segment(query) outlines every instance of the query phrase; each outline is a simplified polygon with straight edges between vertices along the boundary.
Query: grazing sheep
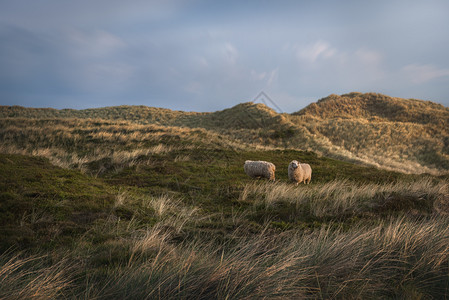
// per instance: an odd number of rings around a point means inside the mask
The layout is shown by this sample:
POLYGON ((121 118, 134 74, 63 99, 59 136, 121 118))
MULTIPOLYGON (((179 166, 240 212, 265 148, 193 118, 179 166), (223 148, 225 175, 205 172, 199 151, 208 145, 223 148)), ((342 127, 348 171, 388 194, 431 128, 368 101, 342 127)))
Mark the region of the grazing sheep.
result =
POLYGON ((256 161, 246 160, 244 166, 244 170, 246 174, 253 178, 259 177, 263 177, 274 181, 275 179, 275 170, 276 168, 274 164, 270 162, 262 161, 256 161))
POLYGON ((298 161, 294 160, 289 164, 288 169, 288 176, 290 180, 296 182, 296 186, 297 185, 302 182, 309 184, 310 183, 312 174, 312 170, 309 164, 300 164, 298 161))

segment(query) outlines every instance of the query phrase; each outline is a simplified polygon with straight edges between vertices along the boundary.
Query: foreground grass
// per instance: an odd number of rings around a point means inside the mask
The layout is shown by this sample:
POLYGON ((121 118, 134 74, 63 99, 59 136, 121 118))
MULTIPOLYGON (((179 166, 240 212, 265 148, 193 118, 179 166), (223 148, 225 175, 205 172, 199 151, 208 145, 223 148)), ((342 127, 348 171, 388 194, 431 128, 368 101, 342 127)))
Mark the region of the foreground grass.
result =
POLYGON ((351 182, 347 180, 335 180, 322 184, 311 186, 301 186, 297 187, 290 184, 269 182, 263 183, 251 183, 246 185, 240 196, 239 201, 253 203, 255 209, 263 209, 268 213, 273 213, 285 211, 289 213, 289 219, 294 220, 305 218, 321 219, 325 218, 334 220, 355 217, 363 217, 389 215, 402 212, 418 215, 435 213, 446 214, 447 210, 446 204, 449 191, 449 184, 445 181, 437 181, 430 177, 424 177, 411 181, 402 181, 391 183, 367 183, 363 184, 351 182))
POLYGON ((246 238, 239 238, 232 244, 207 242, 195 240, 178 244, 173 241, 172 233, 156 225, 132 239, 108 246, 110 250, 120 246, 125 249, 121 258, 102 267, 94 267, 88 262, 82 263, 82 257, 61 257, 46 267, 46 257, 1 257, 0 276, 0 297, 37 298, 56 297, 109 299, 113 298, 126 299, 244 299, 289 298, 401 298, 406 299, 443 298, 448 295, 449 283, 448 269, 449 257, 447 242, 449 235, 449 225, 446 219, 436 217, 424 220, 407 220, 403 218, 386 220, 373 227, 362 226, 346 231, 324 227, 307 234, 290 231, 277 234, 268 231, 246 238))
POLYGON ((447 217, 449 210, 448 184, 447 179, 429 176, 409 176, 357 166, 319 157, 312 153, 289 150, 249 151, 214 150, 215 159, 211 159, 210 150, 198 148, 163 151, 145 155, 134 165, 118 170, 111 168, 94 177, 82 173, 53 166, 46 159, 19 155, 0 155, 1 174, 0 229, 2 253, 0 257, 0 298, 17 299, 31 298, 162 299, 355 298, 390 298, 419 299, 447 297, 449 286, 449 225, 447 217), (242 174, 240 161, 246 157, 271 160, 278 165, 295 157, 311 162, 316 170, 313 184, 296 186, 287 183, 285 170, 279 169, 278 182, 255 181, 242 174))
MULTIPOLYGON (((293 232, 286 232, 280 235, 262 233, 252 238, 242 239, 233 246, 214 246, 192 243, 175 247, 165 242, 166 236, 155 234, 146 235, 144 239, 156 239, 149 244, 158 245, 154 251, 153 258, 142 261, 139 257, 134 257, 124 266, 110 270, 109 276, 113 278, 106 286, 99 284, 99 294, 106 294, 122 297, 132 297, 190 298, 205 299, 218 298, 223 299, 268 298, 339 298, 358 297, 362 298, 383 297, 420 297, 429 296, 438 298, 442 295, 446 295, 449 287, 448 268, 449 253, 446 242, 448 235, 447 221, 440 219, 434 219, 423 221, 407 221, 400 219, 386 221, 373 228, 361 228, 345 232, 323 228, 308 234, 300 234, 293 232)), ((149 248, 139 248, 141 253, 149 248)), ((97 288, 98 284, 92 283, 97 288)))

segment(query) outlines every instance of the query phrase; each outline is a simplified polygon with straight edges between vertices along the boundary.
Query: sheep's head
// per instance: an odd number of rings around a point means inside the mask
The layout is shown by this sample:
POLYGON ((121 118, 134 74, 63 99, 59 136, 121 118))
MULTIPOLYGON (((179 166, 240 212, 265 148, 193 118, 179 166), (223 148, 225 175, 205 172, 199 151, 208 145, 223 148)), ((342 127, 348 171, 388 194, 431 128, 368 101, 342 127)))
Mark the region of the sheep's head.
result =
POLYGON ((294 169, 298 168, 299 164, 299 162, 295 160, 293 160, 290 164, 293 168, 294 169))

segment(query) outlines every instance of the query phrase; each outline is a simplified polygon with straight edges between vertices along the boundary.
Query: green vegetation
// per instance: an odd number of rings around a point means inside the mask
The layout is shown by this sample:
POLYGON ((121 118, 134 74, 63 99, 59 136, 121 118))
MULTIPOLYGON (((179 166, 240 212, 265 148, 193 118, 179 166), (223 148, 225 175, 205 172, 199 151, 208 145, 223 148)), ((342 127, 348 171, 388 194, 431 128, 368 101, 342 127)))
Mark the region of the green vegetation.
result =
MULTIPOLYGON (((374 113, 383 120, 365 121, 325 115, 324 103, 340 100, 338 95, 318 102, 314 112, 307 108, 298 115, 278 114, 262 105, 244 104, 216 113, 188 113, 142 107, 123 107, 80 111, 43 109, 3 108, 0 122, 0 299, 92 298, 99 299, 189 299, 341 298, 420 299, 443 298, 449 296, 449 228, 449 175, 409 174, 350 162, 363 162, 359 157, 335 151, 333 159, 324 155, 322 135, 338 135, 354 147, 359 140, 347 132, 366 132, 366 141, 389 144, 381 138, 401 139, 391 133, 392 128, 433 128, 435 136, 444 135, 446 130, 430 124, 405 122, 400 112, 381 115, 372 103, 353 109, 358 118, 372 118, 374 113), (272 161, 277 167, 276 182, 250 179, 242 170, 245 159, 272 161), (287 164, 294 159, 308 163, 313 167, 312 184, 296 186, 288 181, 287 164), (345 155, 345 161, 334 159, 345 155)), ((406 100, 417 109, 445 109, 421 101, 406 100)), ((391 164, 410 171, 415 169, 392 157, 391 164)), ((365 95, 349 94, 340 97, 359 101, 365 95)), ((429 151, 426 159, 434 163, 438 153, 429 151)), ((442 155, 439 172, 447 169, 442 155)), ((375 102, 379 95, 373 94, 368 98, 375 102)), ((424 160, 414 155, 408 161, 424 160)))
POLYGON ((104 218, 114 202, 116 193, 101 181, 71 170, 66 170, 50 165, 47 159, 16 155, 1 155, 0 157, 0 224, 1 228, 0 237, 0 251, 4 251, 13 246, 23 249, 28 249, 32 247, 49 248, 64 244, 87 231, 97 219, 104 218))

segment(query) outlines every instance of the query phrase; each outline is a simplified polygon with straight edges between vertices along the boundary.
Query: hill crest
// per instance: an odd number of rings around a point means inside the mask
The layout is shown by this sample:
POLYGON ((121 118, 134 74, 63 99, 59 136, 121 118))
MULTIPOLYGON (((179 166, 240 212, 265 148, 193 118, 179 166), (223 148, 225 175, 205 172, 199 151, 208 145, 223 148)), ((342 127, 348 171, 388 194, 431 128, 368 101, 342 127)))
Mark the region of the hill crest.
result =
POLYGON ((338 95, 332 94, 327 97, 323 98, 301 110, 291 115, 310 115, 324 119, 327 118, 362 118, 371 120, 400 122, 408 122, 424 124, 432 123, 444 126, 449 125, 449 109, 440 104, 429 101, 392 97, 376 93, 365 93, 365 94, 353 92, 348 94, 338 95))

